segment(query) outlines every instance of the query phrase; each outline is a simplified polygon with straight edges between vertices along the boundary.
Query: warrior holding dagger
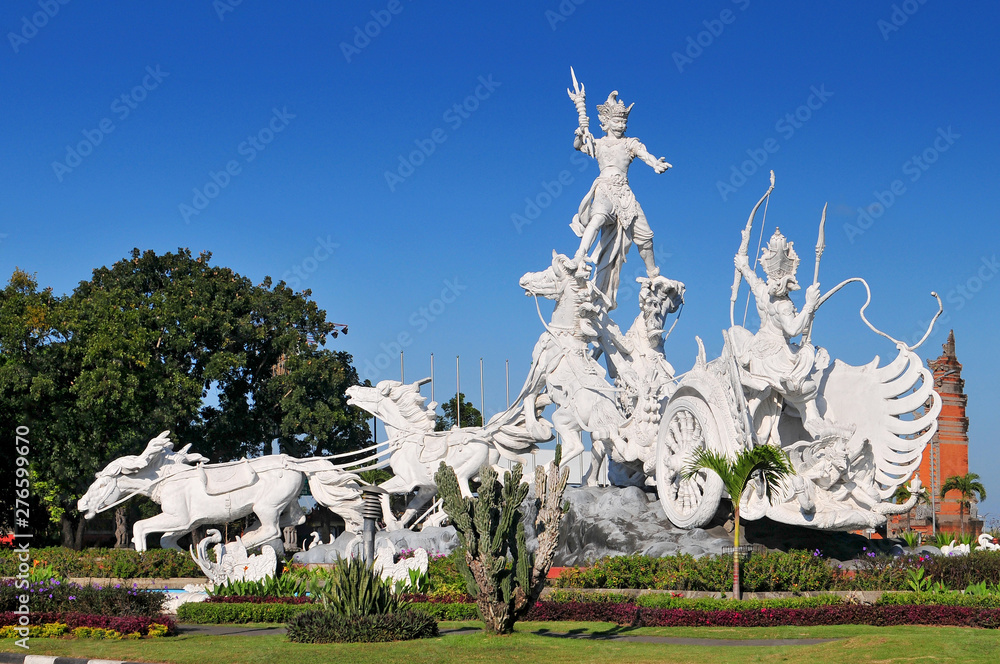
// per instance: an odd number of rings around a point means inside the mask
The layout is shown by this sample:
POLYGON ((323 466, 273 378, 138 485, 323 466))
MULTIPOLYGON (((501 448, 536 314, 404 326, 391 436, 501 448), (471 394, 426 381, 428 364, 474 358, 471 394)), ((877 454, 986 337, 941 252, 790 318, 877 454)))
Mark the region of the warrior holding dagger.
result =
POLYGON ((578 110, 579 126, 575 131, 574 148, 596 159, 600 168, 600 173, 580 205, 571 225, 581 242, 572 262, 573 267, 584 260, 596 241, 597 247, 591 259, 596 265, 595 285, 608 299, 610 310, 615 308, 622 267, 632 243, 636 244, 649 278, 656 278, 661 272, 654 262, 653 235, 647 220, 628 183, 627 174, 631 162, 637 158, 651 166, 656 173, 663 173, 672 166, 663 158, 656 159, 637 138, 624 136, 632 105, 626 106, 617 98, 618 92, 613 90, 605 103, 597 106, 602 129, 606 135, 595 139, 590 132, 586 108, 585 89, 579 84, 571 67, 574 91, 566 90, 578 110))

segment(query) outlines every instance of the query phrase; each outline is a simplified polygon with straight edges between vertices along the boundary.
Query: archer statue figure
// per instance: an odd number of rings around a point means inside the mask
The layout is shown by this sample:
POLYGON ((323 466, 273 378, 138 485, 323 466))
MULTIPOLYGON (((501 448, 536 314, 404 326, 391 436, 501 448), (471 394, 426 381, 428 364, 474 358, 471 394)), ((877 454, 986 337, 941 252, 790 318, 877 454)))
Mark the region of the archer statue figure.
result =
POLYGON ((617 98, 618 92, 613 90, 604 104, 598 105, 599 118, 606 135, 596 140, 590 133, 586 107, 585 89, 579 85, 573 73, 574 91, 566 90, 577 109, 580 123, 575 132, 574 148, 596 159, 600 168, 600 173, 580 205, 570 225, 581 241, 573 260, 574 265, 585 259, 596 239, 597 247, 590 259, 596 265, 595 286, 608 297, 609 310, 615 308, 621 270, 633 241, 645 264, 648 277, 654 279, 661 273, 654 259, 653 235, 643 211, 629 187, 627 175, 631 162, 637 158, 651 166, 656 173, 663 173, 672 166, 663 158, 656 159, 637 138, 624 136, 632 105, 626 106, 617 98))

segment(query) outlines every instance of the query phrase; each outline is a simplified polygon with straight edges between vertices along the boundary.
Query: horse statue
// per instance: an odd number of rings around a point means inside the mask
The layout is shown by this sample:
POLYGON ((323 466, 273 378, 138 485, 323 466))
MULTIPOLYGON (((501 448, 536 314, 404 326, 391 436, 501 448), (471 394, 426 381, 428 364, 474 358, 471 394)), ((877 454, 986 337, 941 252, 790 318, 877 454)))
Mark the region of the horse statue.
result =
MULTIPOLYGON (((552 263, 545 271, 526 273, 519 282, 527 295, 555 300, 556 305, 549 323, 542 321, 545 329, 533 349, 531 368, 516 402, 523 402, 529 431, 534 427, 531 406, 544 391, 556 408, 552 416, 552 425, 563 440, 562 465, 568 465, 570 461, 584 452, 582 432, 590 432, 594 448, 621 447, 625 445, 619 434, 624 419, 618 408, 616 395, 619 390, 608 383, 606 370, 596 360, 590 345, 599 338, 598 321, 608 310, 608 300, 590 279, 591 266, 583 261, 574 267, 568 256, 553 251, 552 263)), ((589 486, 597 486, 597 468, 593 465, 584 480, 589 486)))
MULTIPOLYGON (((470 480, 475 479, 484 463, 496 466, 501 455, 514 460, 534 449, 536 443, 551 439, 551 428, 539 424, 530 432, 526 429, 522 410, 513 408, 494 416, 485 426, 457 428, 447 431, 435 431, 437 403, 426 400, 420 393, 420 387, 429 382, 429 378, 407 384, 393 380, 382 380, 375 387, 355 385, 347 388, 348 403, 363 409, 384 422, 389 440, 386 444, 389 457, 387 464, 395 475, 378 486, 388 492, 382 495, 383 518, 389 531, 406 527, 437 492, 434 475, 442 462, 454 469, 463 495, 471 498, 470 480), (399 520, 394 517, 389 504, 389 494, 407 494, 415 492, 399 520)), ((549 403, 546 399, 536 404, 531 416, 537 422, 542 408, 549 403)))
POLYGON ((148 533, 160 531, 162 547, 182 550, 176 542, 199 526, 225 523, 254 514, 259 522, 241 538, 243 545, 249 548, 274 540, 280 541, 282 527, 304 524, 305 517, 298 504, 304 481, 308 480, 311 491, 317 502, 342 516, 349 529, 359 531, 362 523, 360 481, 357 475, 343 471, 324 458, 297 459, 284 455, 273 455, 227 463, 207 464, 203 455, 187 453, 190 445, 175 453, 167 430, 149 441, 142 454, 120 457, 96 474, 96 480, 78 502, 78 508, 88 519, 137 495, 146 496, 162 507, 163 513, 134 523, 132 540, 137 551, 146 551, 148 533))

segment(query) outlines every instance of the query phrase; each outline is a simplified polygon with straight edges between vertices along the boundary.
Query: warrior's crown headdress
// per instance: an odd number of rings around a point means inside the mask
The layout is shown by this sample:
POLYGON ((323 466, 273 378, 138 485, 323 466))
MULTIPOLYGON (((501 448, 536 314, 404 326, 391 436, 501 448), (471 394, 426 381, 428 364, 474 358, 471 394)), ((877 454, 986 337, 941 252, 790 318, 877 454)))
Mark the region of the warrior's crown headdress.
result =
POLYGON ((778 280, 795 275, 800 260, 793 247, 793 242, 788 241, 777 227, 762 255, 761 262, 764 271, 769 279, 778 280))
POLYGON ((609 96, 606 103, 597 105, 599 116, 602 123, 605 123, 611 119, 616 118, 621 118, 627 120, 630 112, 634 103, 626 107, 623 102, 617 99, 618 91, 614 90, 609 96))

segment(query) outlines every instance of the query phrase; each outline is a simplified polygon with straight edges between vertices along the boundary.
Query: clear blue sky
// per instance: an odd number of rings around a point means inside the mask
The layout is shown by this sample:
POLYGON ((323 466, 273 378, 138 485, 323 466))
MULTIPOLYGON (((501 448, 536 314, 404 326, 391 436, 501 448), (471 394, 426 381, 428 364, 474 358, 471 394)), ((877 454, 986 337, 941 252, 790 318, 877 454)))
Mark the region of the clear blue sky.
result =
MULTIPOLYGON (((772 168, 778 177, 766 220, 796 242, 808 283, 820 210, 830 204, 821 280, 826 288, 851 275, 868 277, 875 295, 868 316, 888 333, 913 340, 933 311, 932 289, 943 295, 948 317, 920 351, 933 358, 953 326, 969 395, 970 469, 983 475, 990 497, 982 511, 1000 513, 1000 420, 996 331, 1000 301, 998 209, 998 7, 993 3, 947 3, 931 0, 801 3, 749 0, 685 3, 558 0, 487 5, 380 0, 351 3, 212 0, 149 3, 11 0, 0 9, 0 107, 5 127, 0 139, 0 266, 7 275, 15 265, 37 273, 40 283, 68 293, 95 268, 123 258, 132 249, 212 251, 215 261, 260 281, 266 274, 310 289, 331 320, 350 324, 350 334, 332 343, 352 353, 363 377, 398 378, 400 334, 405 345, 407 379, 427 376, 430 353, 437 357, 436 396, 442 402, 455 388, 455 356, 462 356, 462 388, 478 405, 479 357, 484 358, 487 413, 504 408, 504 361, 510 359, 512 393, 521 385, 541 326, 533 304, 516 286, 521 274, 546 267, 553 249, 571 254, 578 241, 567 225, 597 168, 575 161, 571 144, 577 116, 566 94, 571 64, 587 87, 590 116, 613 88, 634 107, 628 132, 675 166, 663 176, 636 162, 631 183, 648 216, 664 272, 688 285, 688 305, 666 348, 678 372, 691 368, 697 334, 718 354, 740 231, 772 168), (744 182, 732 172, 743 166, 754 173, 744 182), (858 215, 875 203, 876 220, 858 215)), ((855 315, 864 295, 849 289, 821 309, 813 338, 855 365, 893 355, 892 345, 868 331, 855 315)), ((626 327, 637 311, 630 297, 616 317, 626 327)), ((634 252, 624 271, 629 280, 642 265, 634 252)))

